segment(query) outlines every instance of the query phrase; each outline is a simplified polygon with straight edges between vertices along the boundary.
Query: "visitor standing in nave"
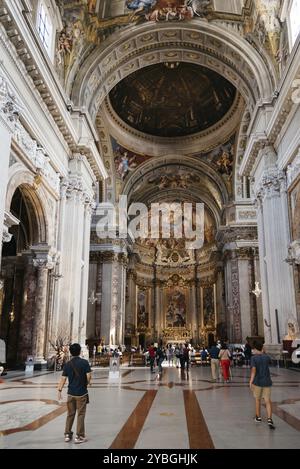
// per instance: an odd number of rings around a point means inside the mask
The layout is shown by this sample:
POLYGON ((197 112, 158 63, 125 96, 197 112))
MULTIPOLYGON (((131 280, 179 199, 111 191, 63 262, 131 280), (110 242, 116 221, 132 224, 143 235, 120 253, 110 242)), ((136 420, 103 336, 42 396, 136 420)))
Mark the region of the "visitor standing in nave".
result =
POLYGON ((261 413, 261 405, 262 399, 264 399, 267 412, 267 422, 270 429, 275 429, 275 427, 272 418, 272 412, 271 391, 272 383, 269 366, 271 363, 271 358, 266 354, 264 352, 262 343, 256 342, 254 344, 254 354, 251 360, 251 375, 249 384, 254 396, 255 400, 256 411, 255 422, 260 423, 262 422, 261 413))
POLYGON ((174 365, 174 348, 172 344, 168 344, 166 354, 167 352, 168 365, 169 367, 174 365))
POLYGON ((222 371, 224 382, 228 383, 229 382, 230 374, 230 365, 231 355, 226 343, 222 343, 221 349, 219 353, 219 357, 222 371))
POLYGON ((150 369, 153 374, 154 372, 154 366, 156 354, 156 351, 154 347, 154 343, 151 343, 150 347, 148 349, 150 365, 150 369))
POLYGON ((156 351, 156 356, 158 368, 158 372, 161 373, 162 373, 162 364, 166 357, 165 350, 161 347, 163 346, 159 346, 156 351))
POLYGON ((219 375, 219 356, 220 350, 214 342, 212 346, 209 350, 210 360, 212 377, 212 381, 216 382, 217 378, 219 375))
POLYGON ((247 337, 246 342, 244 348, 245 365, 248 366, 250 366, 251 358, 252 354, 252 350, 248 340, 248 338, 247 337))
POLYGON ((73 433, 72 428, 77 411, 77 429, 74 443, 78 444, 86 441, 85 428, 85 424, 86 406, 89 401, 87 387, 91 382, 91 369, 88 361, 84 359, 80 358, 81 346, 75 343, 70 346, 70 352, 72 356, 72 359, 64 365, 63 373, 58 386, 58 400, 61 401, 62 397, 62 390, 68 378, 68 390, 67 407, 68 411, 65 429, 65 442, 70 442, 73 438, 73 433))
POLYGON ((187 371, 189 371, 190 358, 189 353, 190 355, 189 345, 187 344, 186 343, 183 349, 183 364, 182 368, 186 368, 187 371))

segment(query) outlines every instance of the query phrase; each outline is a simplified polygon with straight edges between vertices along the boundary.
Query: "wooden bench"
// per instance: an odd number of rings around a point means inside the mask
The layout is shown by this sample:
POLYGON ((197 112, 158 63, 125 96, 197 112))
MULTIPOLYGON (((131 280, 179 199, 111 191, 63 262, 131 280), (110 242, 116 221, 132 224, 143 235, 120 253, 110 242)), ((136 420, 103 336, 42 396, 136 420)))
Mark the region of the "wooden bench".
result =
POLYGON ((132 353, 131 356, 129 364, 129 366, 145 366, 145 356, 142 354, 132 353))
POLYGON ((95 359, 92 359, 92 366, 98 366, 105 367, 109 367, 110 359, 110 357, 108 356, 101 356, 97 357, 96 355, 95 359))

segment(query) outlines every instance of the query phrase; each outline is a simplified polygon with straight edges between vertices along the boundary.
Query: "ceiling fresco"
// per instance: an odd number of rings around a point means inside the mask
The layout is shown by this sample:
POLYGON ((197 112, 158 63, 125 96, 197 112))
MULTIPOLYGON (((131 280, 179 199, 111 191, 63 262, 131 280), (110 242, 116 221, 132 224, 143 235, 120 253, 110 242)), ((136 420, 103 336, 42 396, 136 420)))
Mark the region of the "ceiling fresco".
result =
POLYGON ((211 4, 211 0, 188 0, 184 2, 180 0, 171 1, 167 0, 126 0, 125 4, 127 8, 133 11, 133 17, 138 15, 147 21, 180 21, 189 20, 196 16, 204 16, 208 14, 211 4))
POLYGON ((144 133, 161 137, 178 137, 187 136, 208 129, 222 119, 232 106, 236 95, 236 90, 232 84, 215 72, 204 67, 187 63, 168 63, 149 66, 130 75, 120 82, 110 93, 110 101, 116 113, 130 126, 144 133))
POLYGON ((56 0, 62 15, 63 28, 58 35, 56 47, 56 68, 61 81, 67 86, 73 83, 75 75, 79 68, 83 67, 86 60, 97 46, 103 43, 115 32, 130 26, 148 22, 157 23, 186 22, 199 20, 199 25, 204 21, 215 22, 224 21, 224 26, 229 25, 238 31, 259 53, 265 48, 272 57, 273 61, 279 64, 285 60, 287 55, 287 41, 280 45, 280 37, 285 34, 284 26, 278 19, 280 0, 245 0, 244 7, 237 11, 233 7, 233 2, 228 2, 228 8, 223 8, 219 11, 215 9, 216 3, 209 0, 105 0, 56 0))
POLYGON ((126 181, 125 180, 129 174, 130 174, 149 158, 149 156, 143 155, 138 154, 124 148, 123 146, 119 145, 117 141, 111 136, 111 142, 113 151, 115 167, 117 177, 122 181, 126 181))

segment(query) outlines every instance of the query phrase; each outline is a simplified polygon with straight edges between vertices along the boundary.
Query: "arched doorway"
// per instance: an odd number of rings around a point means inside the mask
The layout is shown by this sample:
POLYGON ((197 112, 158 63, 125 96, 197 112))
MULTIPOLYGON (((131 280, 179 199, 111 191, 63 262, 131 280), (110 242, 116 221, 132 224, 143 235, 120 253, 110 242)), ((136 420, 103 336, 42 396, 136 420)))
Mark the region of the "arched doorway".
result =
POLYGON ((35 319, 37 284, 38 278, 36 269, 34 265, 35 252, 32 248, 46 244, 47 230, 42 206, 37 195, 28 183, 17 187, 11 199, 8 216, 14 222, 8 229, 7 242, 3 242, 2 253, 1 274, 3 287, 1 292, 0 317, 0 337, 5 340, 6 344, 8 366, 15 366, 24 362, 28 355, 33 355, 35 319))

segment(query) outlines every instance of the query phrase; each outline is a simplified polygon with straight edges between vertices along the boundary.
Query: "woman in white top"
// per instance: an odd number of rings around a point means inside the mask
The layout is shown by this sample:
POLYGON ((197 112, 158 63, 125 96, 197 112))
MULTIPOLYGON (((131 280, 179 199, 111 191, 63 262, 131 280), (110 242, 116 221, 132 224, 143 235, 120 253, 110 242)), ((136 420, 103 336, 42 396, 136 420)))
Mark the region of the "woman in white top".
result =
POLYGON ((225 382, 228 383, 229 381, 230 371, 229 373, 230 365, 231 355, 226 344, 224 342, 221 347, 221 349, 219 353, 219 357, 222 370, 223 376, 225 382))

